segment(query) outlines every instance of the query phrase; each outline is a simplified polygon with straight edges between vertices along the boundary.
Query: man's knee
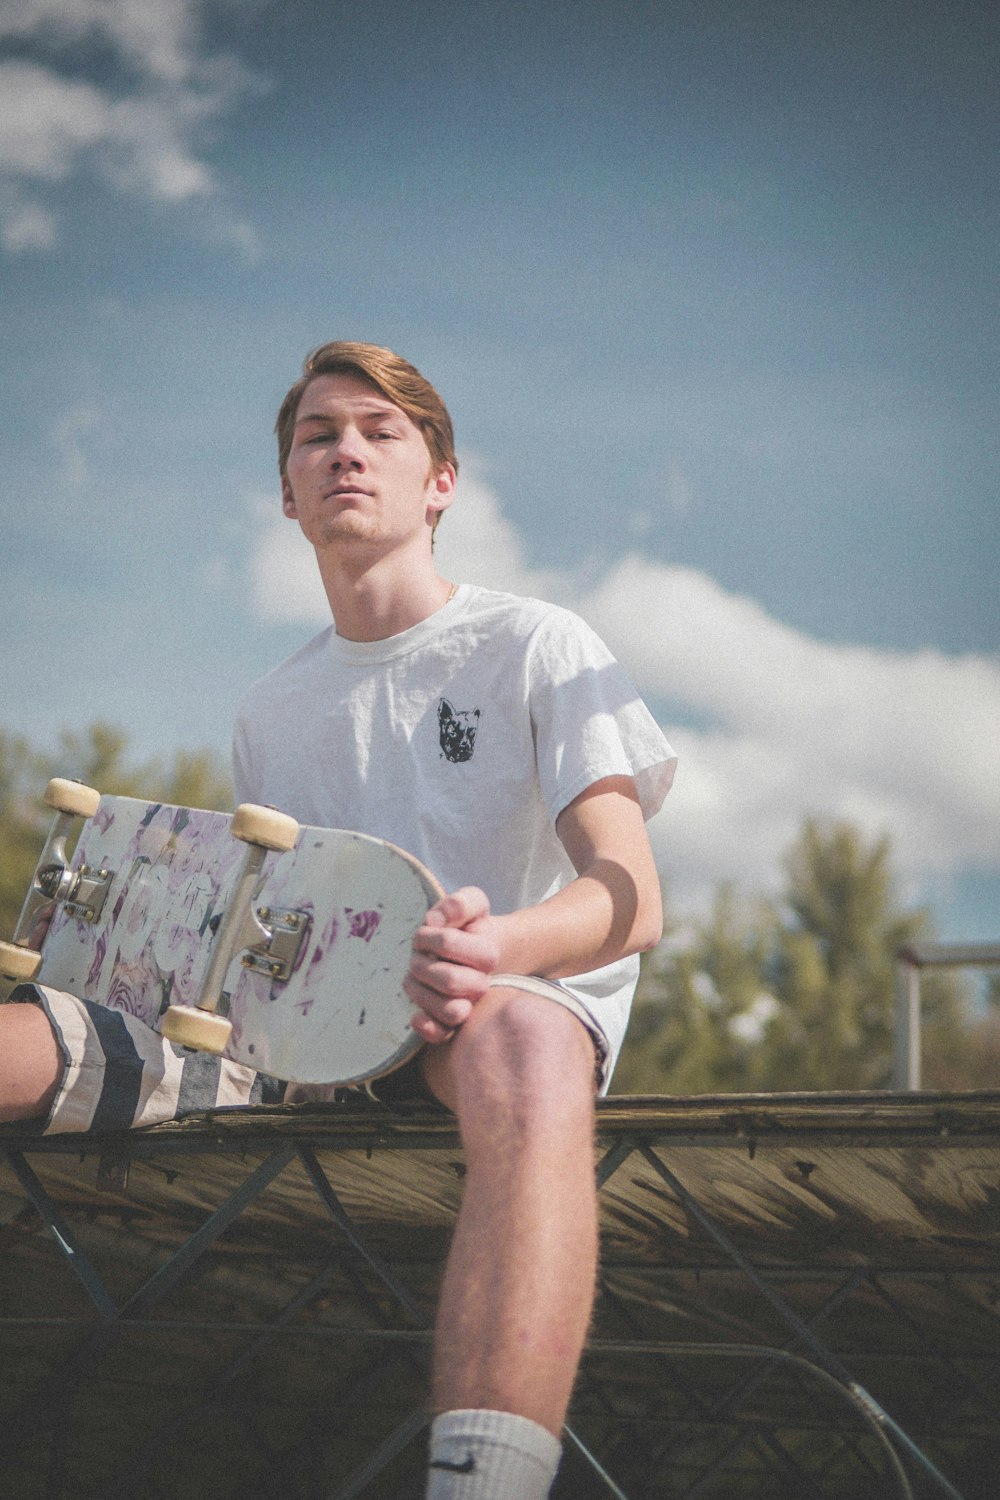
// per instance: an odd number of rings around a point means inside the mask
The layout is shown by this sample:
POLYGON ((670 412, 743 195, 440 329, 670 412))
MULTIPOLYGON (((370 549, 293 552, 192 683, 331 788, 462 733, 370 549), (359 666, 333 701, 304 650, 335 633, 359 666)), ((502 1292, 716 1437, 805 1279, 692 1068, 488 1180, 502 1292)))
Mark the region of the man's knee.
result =
POLYGON ((45 1013, 34 1004, 5 1004, 0 1009, 0 1121, 26 1120, 47 1115, 52 1105, 65 1066, 55 1033, 45 1013))
POLYGON ((498 1112, 510 1123, 551 1120, 572 1115, 589 1117, 593 1107, 596 1069, 594 1043, 579 1019, 556 1002, 509 987, 491 989, 455 1037, 437 1057, 433 1048, 427 1059, 427 1079, 437 1093, 439 1079, 447 1091, 446 1101, 462 1119, 498 1112))
POLYGON ((470 1028, 468 1038, 480 1068, 487 1068, 491 1076, 507 1075, 514 1081, 529 1079, 552 1086, 554 1068, 570 1081, 578 1082, 594 1076, 594 1050, 591 1038, 579 1020, 559 1003, 512 987, 492 990, 470 1018, 475 1024, 470 1028))

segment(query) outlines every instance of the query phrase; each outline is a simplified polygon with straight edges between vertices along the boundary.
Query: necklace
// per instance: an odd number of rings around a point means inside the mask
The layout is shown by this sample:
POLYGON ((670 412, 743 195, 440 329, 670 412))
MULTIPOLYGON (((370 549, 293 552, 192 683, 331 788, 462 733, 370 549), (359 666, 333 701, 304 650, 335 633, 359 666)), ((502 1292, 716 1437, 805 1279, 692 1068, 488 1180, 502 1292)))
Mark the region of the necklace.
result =
POLYGON ((459 584, 455 582, 451 584, 445 603, 445 604, 449 603, 456 595, 459 584))

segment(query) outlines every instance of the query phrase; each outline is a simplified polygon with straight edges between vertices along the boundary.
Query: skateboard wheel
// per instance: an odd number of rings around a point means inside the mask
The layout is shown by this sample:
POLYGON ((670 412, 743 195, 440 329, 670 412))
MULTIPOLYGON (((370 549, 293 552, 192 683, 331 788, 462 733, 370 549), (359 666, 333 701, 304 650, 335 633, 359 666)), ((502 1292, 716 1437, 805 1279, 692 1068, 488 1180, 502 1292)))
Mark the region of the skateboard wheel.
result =
POLYGON ((232 1024, 223 1017, 196 1007, 174 1005, 168 1008, 163 1018, 162 1033, 166 1038, 183 1046, 207 1052, 219 1054, 225 1050, 232 1032, 232 1024))
POLYGON ((48 784, 43 799, 45 804, 56 811, 87 818, 92 817, 97 810, 100 800, 100 793, 94 789, 74 781, 62 778, 53 778, 48 784))
POLYGON ((42 960, 42 955, 35 950, 6 942, 0 942, 0 974, 9 979, 19 982, 27 982, 33 980, 38 973, 42 960))
POLYGON ((248 843, 283 852, 293 848, 299 835, 299 825, 295 819, 274 809, 252 804, 241 804, 235 811, 232 821, 232 833, 234 837, 248 843))

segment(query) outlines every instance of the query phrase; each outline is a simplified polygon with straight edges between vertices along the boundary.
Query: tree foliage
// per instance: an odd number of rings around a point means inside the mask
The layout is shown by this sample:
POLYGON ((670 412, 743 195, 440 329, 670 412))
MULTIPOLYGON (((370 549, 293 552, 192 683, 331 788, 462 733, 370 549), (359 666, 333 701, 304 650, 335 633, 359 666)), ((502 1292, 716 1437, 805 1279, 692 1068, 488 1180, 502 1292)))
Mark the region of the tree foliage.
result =
MULTIPOLYGON (((644 965, 631 1026, 613 1084, 617 1092, 668 1093, 878 1089, 890 1085, 897 949, 930 934, 926 912, 901 910, 895 897, 887 838, 869 844, 853 825, 808 820, 786 858, 784 899, 779 903, 743 903, 731 887, 720 888, 708 919, 686 934, 675 929, 644 965)), ((925 1086, 951 1088, 996 1086, 1000 1056, 1000 1004, 975 1017, 963 980, 951 973, 925 976, 922 985, 925 1086)))

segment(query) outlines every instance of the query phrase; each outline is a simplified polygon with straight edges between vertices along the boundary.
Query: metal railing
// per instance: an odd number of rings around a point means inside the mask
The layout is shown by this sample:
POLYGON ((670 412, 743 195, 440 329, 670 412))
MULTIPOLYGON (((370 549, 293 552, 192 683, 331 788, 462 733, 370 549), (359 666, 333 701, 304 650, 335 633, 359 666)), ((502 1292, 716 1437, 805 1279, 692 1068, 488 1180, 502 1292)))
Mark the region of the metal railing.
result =
POLYGON ((1000 944, 914 943, 901 948, 896 953, 897 967, 892 1088, 899 1090, 921 1090, 921 974, 924 969, 968 967, 983 968, 1000 968, 1000 944))

